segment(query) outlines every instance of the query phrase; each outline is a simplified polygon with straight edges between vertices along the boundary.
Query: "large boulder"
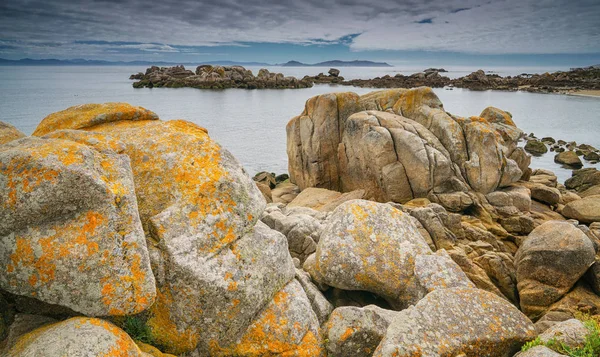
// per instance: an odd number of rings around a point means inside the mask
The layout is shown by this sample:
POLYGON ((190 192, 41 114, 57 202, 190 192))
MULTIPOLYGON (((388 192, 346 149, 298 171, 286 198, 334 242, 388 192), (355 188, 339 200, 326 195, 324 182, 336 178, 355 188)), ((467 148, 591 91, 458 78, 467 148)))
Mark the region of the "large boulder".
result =
POLYGON ((42 136, 51 132, 63 129, 84 129, 95 125, 123 120, 132 121, 156 120, 159 117, 154 113, 144 108, 140 107, 132 106, 126 103, 105 103, 101 104, 85 104, 71 107, 62 111, 51 114, 42 120, 32 135, 37 136, 42 136))
POLYGON ((485 194, 516 181, 523 175, 523 159, 519 164, 508 157, 513 153, 517 138, 505 133, 513 127, 494 118, 497 122, 491 123, 481 117, 461 118, 451 116, 445 112, 440 101, 430 88, 421 87, 408 90, 400 89, 374 92, 360 97, 353 93, 338 93, 317 96, 308 100, 304 112, 290 121, 287 126, 287 145, 290 177, 300 188, 317 187, 345 192, 364 188, 367 193, 366 197, 381 201, 405 202, 416 197, 426 197, 430 193, 462 192, 471 189, 485 194), (411 191, 410 184, 416 184, 415 191, 411 191))
POLYGON ((563 208, 562 213, 565 217, 575 219, 580 222, 588 224, 594 222, 600 222, 600 195, 591 195, 593 196, 588 196, 582 199, 573 201, 569 203, 563 208))
POLYGON ((375 305, 369 305, 362 308, 358 307, 347 306, 336 308, 331 314, 325 326, 326 334, 326 347, 329 355, 340 357, 370 357, 373 353, 385 334, 389 325, 397 314, 395 311, 383 309, 375 305))
POLYGON ((505 300, 491 293, 476 288, 450 288, 436 290, 430 293, 415 305, 399 312, 388 329, 386 334, 373 355, 377 357, 444 356, 457 356, 462 353, 467 356, 510 357, 526 342, 535 338, 535 329, 531 321, 515 307, 505 300))
POLYGON ((326 221, 316 250, 314 270, 310 271, 312 277, 317 281, 340 289, 368 291, 383 297, 394 307, 399 309, 415 303, 432 290, 443 287, 460 286, 472 286, 472 284, 460 269, 443 250, 433 253, 419 232, 411 217, 389 205, 363 200, 353 200, 340 205, 326 221))
POLYGON ((94 318, 77 317, 39 328, 20 337, 8 352, 8 356, 17 357, 42 356, 51 357, 74 356, 107 356, 144 357, 143 353, 132 339, 122 330, 116 326, 106 321, 94 318))
POLYGON ((13 126, 7 123, 1 122, 0 120, 0 145, 25 137, 25 134, 20 131, 13 126))
POLYGON ((0 251, 0 287, 10 293, 32 297, 47 303, 60 305, 90 316, 137 314, 151 306, 156 296, 155 280, 150 267, 150 262, 138 209, 129 157, 111 152, 100 152, 88 146, 71 141, 30 137, 0 146, 0 251))
MULTIPOLYGON (((278 291, 294 278, 294 268, 285 237, 258 222, 266 204, 262 194, 234 157, 211 139, 204 128, 182 120, 164 122, 157 120, 108 120, 101 122, 97 117, 83 116, 77 123, 86 130, 69 136, 70 140, 105 143, 110 148, 112 143, 130 158, 140 217, 146 236, 157 287, 157 301, 140 317, 154 340, 168 353, 179 354, 196 350, 201 354, 208 354, 212 346, 228 346, 239 338, 278 291)), ((50 135, 59 135, 63 130, 50 135)))
POLYGON ((566 294, 594 262, 595 254, 594 246, 590 239, 579 229, 567 222, 549 221, 539 226, 530 233, 528 237, 519 248, 515 257, 515 261, 521 309, 529 316, 536 319, 552 304, 566 294))

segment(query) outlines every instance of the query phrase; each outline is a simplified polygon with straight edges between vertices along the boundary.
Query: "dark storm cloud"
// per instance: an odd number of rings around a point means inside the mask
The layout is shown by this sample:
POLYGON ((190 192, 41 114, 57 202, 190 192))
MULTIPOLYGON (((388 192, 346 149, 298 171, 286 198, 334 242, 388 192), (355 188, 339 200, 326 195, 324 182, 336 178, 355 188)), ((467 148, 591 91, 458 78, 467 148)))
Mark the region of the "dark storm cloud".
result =
POLYGON ((374 1, 342 0, 284 0, 273 2, 254 0, 168 0, 158 1, 136 0, 83 0, 25 0, 0 2, 0 54, 16 51, 50 54, 100 54, 106 51, 128 53, 142 52, 165 53, 175 52, 194 53, 198 46, 217 46, 226 45, 247 46, 252 43, 288 43, 312 45, 346 44, 354 51, 377 50, 409 50, 450 51, 474 53, 589 53, 600 52, 600 2, 596 0, 577 1, 559 0, 509 0, 487 1, 442 0, 374 1))

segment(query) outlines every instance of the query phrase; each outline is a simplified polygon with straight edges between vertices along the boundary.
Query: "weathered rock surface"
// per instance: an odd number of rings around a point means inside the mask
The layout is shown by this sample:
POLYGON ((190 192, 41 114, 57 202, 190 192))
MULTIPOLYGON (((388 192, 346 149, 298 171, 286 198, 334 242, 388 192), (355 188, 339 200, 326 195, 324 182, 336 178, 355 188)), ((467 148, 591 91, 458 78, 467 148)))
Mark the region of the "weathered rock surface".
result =
POLYGON ((578 156, 574 151, 566 151, 559 153, 555 156, 554 161, 558 163, 573 167, 578 168, 582 167, 583 165, 580 158, 578 156))
POLYGON ((515 261, 521 310, 529 316, 536 319, 553 303, 563 297, 594 262, 595 252, 592 242, 582 231, 567 222, 549 221, 534 229, 520 247, 515 257, 515 261))
POLYGON ((547 343, 551 340, 553 340, 560 345, 563 345, 574 349, 583 347, 586 341, 586 337, 590 332, 581 321, 574 319, 571 319, 558 323, 539 335, 541 342, 547 343))
POLYGON ((569 203, 563 208, 562 213, 565 217, 575 219, 582 223, 588 224, 594 222, 600 222, 600 195, 592 195, 579 200, 573 201, 569 203))
POLYGON ((125 332, 109 322, 95 318, 77 317, 39 328, 19 338, 13 347, 8 351, 8 355, 14 357, 45 356, 49 357, 76 356, 110 356, 143 357, 143 353, 132 339, 125 332))
POLYGON ((0 120, 0 145, 25 137, 25 134, 20 131, 13 126, 7 123, 1 122, 0 120))
MULTIPOLYGON (((524 174, 517 162, 509 158, 520 135, 508 135, 507 128, 520 133, 508 120, 486 113, 494 122, 479 117, 461 118, 448 115, 431 89, 422 87, 410 90, 400 89, 375 92, 360 97, 353 93, 326 94, 309 99, 302 114, 292 119, 287 126, 287 147, 290 177, 300 188, 315 187, 347 192, 359 189, 366 190, 366 198, 382 201, 406 202, 414 198, 434 196, 440 204, 464 209, 473 203, 465 192, 472 190, 485 194, 516 181, 524 174)), ((519 160, 521 165, 527 161, 519 160)))
POLYGON ((113 153, 102 153, 90 147, 72 141, 31 137, 3 145, 0 150, 0 287, 11 293, 32 297, 47 303, 60 305, 91 316, 134 314, 147 309, 154 301, 156 294, 155 285, 138 210, 129 157, 113 153))
POLYGON ((575 190, 578 192, 582 192, 587 190, 597 185, 600 185, 600 172, 595 168, 587 168, 573 171, 572 177, 566 180, 565 183, 566 188, 575 190))
POLYGON ((331 314, 325 326, 326 347, 329 355, 343 357, 371 357, 385 334, 389 325, 397 314, 395 311, 383 309, 374 305, 369 305, 362 308, 356 307, 340 307, 335 309, 331 314))
POLYGON ((467 356, 512 356, 526 342, 535 338, 535 328, 529 319, 516 308, 505 300, 491 293, 476 288, 452 288, 433 291, 415 305, 399 312, 388 329, 386 334, 373 355, 377 357, 384 356, 457 356, 462 353, 467 356))
POLYGON ((321 211, 331 211, 344 202, 355 199, 363 199, 365 195, 365 190, 357 190, 343 194, 339 192, 320 188, 309 187, 300 192, 288 205, 288 207, 306 207, 321 211))
POLYGON ((515 357, 561 357, 565 356, 565 355, 558 353, 549 348, 545 346, 536 346, 531 348, 524 352, 521 352, 515 355, 515 357))
POLYGON ((548 152, 548 148, 547 147, 543 142, 536 140, 529 140, 524 147, 525 151, 526 151, 533 154, 540 155, 544 154, 548 152))
POLYGON ((370 291, 384 298, 394 307, 403 308, 418 301, 429 292, 438 288, 457 286, 473 286, 460 269, 443 250, 434 255, 414 224, 410 216, 386 204, 360 200, 353 200, 340 205, 326 221, 316 251, 315 271, 308 271, 316 281, 341 289, 370 291))

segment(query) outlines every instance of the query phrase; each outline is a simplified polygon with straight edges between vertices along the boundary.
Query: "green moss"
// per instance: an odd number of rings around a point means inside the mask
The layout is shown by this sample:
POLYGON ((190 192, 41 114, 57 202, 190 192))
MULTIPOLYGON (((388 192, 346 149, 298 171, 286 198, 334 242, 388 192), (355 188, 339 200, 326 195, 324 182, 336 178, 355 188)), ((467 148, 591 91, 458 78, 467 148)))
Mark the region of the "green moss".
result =
POLYGON ((122 327, 125 332, 133 339, 147 344, 154 345, 154 340, 151 333, 149 328, 141 318, 133 316, 127 316, 124 322, 122 327))
POLYGON ((526 351, 536 346, 543 345, 559 353, 572 357, 595 357, 600 356, 600 326, 599 322, 588 315, 583 315, 583 314, 576 317, 582 322, 589 332, 586 336, 584 345, 582 347, 572 348, 554 339, 551 339, 544 344, 539 337, 534 340, 527 343, 522 347, 522 351, 526 351))

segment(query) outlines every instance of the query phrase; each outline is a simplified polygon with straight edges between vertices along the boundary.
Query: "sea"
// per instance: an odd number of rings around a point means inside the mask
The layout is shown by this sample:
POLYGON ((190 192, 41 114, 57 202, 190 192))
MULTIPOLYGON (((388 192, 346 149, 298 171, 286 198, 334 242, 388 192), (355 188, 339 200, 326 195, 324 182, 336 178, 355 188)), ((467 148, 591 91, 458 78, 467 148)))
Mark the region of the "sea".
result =
MULTIPOLYGON (((145 70, 144 66, 0 66, 0 121, 8 122, 29 135, 43 118, 51 113, 82 103, 126 102, 153 110, 162 120, 185 119, 207 128, 211 137, 232 153, 252 176, 261 170, 279 174, 287 172, 286 136, 285 127, 289 120, 302 112, 307 99, 323 93, 352 91, 362 95, 377 89, 329 85, 316 85, 308 89, 262 90, 228 89, 224 90, 206 90, 190 88, 133 88, 129 75, 145 70)), ((588 144, 600 149, 600 97, 587 97, 553 94, 541 94, 522 92, 451 90, 441 88, 434 90, 444 104, 445 111, 462 116, 479 115, 485 107, 494 106, 510 112, 518 127, 541 138, 546 136, 588 144)), ((412 66, 398 67, 367 67, 339 68, 346 79, 365 78, 401 73, 408 75, 425 69, 412 66)), ((548 169, 556 173, 561 183, 571 176, 571 170, 553 162, 554 152, 538 157, 533 157, 531 167, 548 169)), ((524 73, 545 73, 569 68, 502 67, 485 69, 503 76, 524 73)), ((330 68, 308 67, 266 67, 271 71, 299 77, 327 72, 330 68)), ((452 78, 463 76, 478 69, 469 67, 448 67, 446 75, 452 78)), ((256 74, 260 67, 246 67, 256 74)), ((599 166, 584 162, 586 167, 599 166)))

